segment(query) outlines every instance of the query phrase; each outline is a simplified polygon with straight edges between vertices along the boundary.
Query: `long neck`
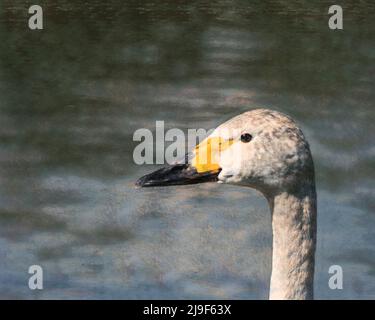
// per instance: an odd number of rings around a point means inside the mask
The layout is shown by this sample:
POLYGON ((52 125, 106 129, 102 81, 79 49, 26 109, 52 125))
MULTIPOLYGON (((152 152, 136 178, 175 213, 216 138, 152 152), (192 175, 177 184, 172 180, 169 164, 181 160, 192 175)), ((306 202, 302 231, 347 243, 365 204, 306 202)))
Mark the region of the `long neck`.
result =
POLYGON ((316 238, 316 201, 315 184, 312 182, 300 188, 298 192, 294 193, 288 192, 279 193, 270 199, 270 205, 272 212, 273 246, 272 271, 270 287, 270 299, 313 299, 313 286, 316 238))

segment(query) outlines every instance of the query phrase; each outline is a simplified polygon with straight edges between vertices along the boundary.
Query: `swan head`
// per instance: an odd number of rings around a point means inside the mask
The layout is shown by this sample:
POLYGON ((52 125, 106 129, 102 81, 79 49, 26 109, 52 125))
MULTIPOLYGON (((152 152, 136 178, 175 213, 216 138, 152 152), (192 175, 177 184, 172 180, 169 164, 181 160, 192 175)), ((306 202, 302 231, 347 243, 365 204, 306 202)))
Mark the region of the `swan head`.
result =
POLYGON ((300 184, 301 181, 310 180, 313 174, 313 166, 309 146, 302 132, 294 121, 290 117, 278 112, 266 109, 255 109, 239 115, 229 120, 218 127, 188 155, 188 163, 181 163, 160 169, 139 179, 136 184, 143 187, 199 183, 217 181, 215 182, 234 184, 252 187, 267 195, 273 194, 286 189, 291 189, 300 184))

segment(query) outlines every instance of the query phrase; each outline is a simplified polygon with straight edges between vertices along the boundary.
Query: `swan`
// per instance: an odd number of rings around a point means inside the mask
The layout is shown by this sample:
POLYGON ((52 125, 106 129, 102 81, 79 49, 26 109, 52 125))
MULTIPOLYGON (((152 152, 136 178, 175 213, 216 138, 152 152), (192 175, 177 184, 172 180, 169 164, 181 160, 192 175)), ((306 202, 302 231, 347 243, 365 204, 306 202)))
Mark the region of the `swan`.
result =
POLYGON ((162 168, 140 178, 135 184, 140 187, 179 185, 208 182, 229 183, 253 188, 261 192, 268 201, 272 219, 272 267, 269 298, 273 300, 298 300, 313 299, 313 289, 316 237, 317 204, 313 161, 308 143, 295 121, 288 116, 279 112, 267 109, 253 109, 229 120, 218 127, 203 141, 197 145, 186 161, 162 168))

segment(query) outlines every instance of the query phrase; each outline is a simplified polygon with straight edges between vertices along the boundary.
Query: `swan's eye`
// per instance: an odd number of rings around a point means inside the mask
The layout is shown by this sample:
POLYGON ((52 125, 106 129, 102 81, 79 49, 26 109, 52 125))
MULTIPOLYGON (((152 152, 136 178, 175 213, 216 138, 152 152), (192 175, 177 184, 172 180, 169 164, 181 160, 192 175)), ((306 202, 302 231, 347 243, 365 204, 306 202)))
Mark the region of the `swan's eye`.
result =
POLYGON ((245 133, 241 135, 241 141, 245 143, 247 143, 251 141, 252 139, 252 135, 248 133, 245 133))

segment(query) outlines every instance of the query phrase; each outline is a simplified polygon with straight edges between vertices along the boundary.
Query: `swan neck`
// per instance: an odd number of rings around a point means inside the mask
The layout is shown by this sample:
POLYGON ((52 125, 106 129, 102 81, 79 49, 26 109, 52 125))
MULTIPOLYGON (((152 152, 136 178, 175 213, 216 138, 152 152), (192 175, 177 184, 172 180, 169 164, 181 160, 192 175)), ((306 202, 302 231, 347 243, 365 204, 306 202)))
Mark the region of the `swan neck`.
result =
POLYGON ((313 286, 316 239, 316 200, 315 185, 312 184, 302 187, 299 192, 295 194, 287 192, 279 193, 270 200, 270 205, 272 213, 273 244, 272 265, 272 271, 270 287, 270 299, 313 299, 313 286))

